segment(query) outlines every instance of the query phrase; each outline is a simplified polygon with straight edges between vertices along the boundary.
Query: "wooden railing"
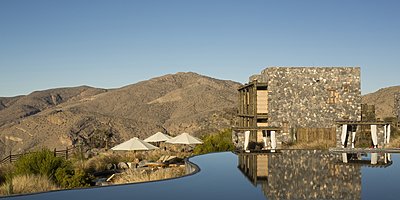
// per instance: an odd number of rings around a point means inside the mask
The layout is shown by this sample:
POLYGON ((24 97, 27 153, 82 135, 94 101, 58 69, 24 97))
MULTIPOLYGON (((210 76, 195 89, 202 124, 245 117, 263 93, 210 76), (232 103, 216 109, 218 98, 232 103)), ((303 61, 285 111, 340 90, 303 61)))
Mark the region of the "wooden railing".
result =
MULTIPOLYGON (((62 150, 58 150, 55 148, 54 147, 53 154, 55 157, 62 157, 66 159, 69 159, 71 155, 74 151, 74 148, 72 147, 67 147, 67 148, 62 150)), ((36 152, 29 152, 18 154, 11 154, 11 151, 10 154, 4 158, 0 161, 0 165, 3 164, 8 163, 12 163, 16 161, 21 157, 25 155, 34 153, 36 152)))
POLYGON ((334 128, 298 128, 297 133, 297 141, 300 142, 311 142, 319 140, 325 140, 332 141, 336 142, 336 129, 334 128))

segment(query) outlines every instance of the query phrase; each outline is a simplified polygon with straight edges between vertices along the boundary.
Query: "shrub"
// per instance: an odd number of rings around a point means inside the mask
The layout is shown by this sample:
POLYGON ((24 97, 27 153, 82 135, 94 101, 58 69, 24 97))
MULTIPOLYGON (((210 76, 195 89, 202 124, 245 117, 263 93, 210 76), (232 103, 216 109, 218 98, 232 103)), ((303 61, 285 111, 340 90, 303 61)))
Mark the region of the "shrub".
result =
POLYGON ((194 154, 204 154, 212 152, 233 151, 234 149, 234 145, 233 145, 231 137, 232 137, 230 129, 226 129, 216 134, 209 135, 204 137, 203 140, 204 143, 200 145, 197 145, 194 150, 194 154))
POLYGON ((17 175, 27 175, 31 174, 47 176, 48 177, 53 178, 55 173, 58 168, 62 166, 64 161, 65 161, 63 158, 55 157, 53 153, 49 150, 45 149, 43 149, 40 151, 28 154, 25 155, 18 159, 14 166, 15 166, 14 174, 17 175))
POLYGON ((71 163, 63 158, 55 157, 53 153, 49 150, 43 149, 43 150, 26 155, 20 158, 15 164, 14 175, 39 175, 48 177, 53 180, 63 188, 67 188, 84 187, 89 186, 91 181, 91 178, 92 177, 80 170, 75 171, 71 163))
POLYGON ((56 170, 55 176, 56 182, 63 188, 73 188, 86 187, 90 186, 91 181, 92 177, 80 170, 73 170, 72 167, 68 166, 67 167, 63 167, 56 170))
POLYGON ((107 170, 106 169, 107 164, 117 164, 122 160, 123 160, 122 156, 119 154, 105 153, 97 156, 93 157, 89 159, 83 163, 81 169, 89 173, 93 173, 95 172, 107 170))

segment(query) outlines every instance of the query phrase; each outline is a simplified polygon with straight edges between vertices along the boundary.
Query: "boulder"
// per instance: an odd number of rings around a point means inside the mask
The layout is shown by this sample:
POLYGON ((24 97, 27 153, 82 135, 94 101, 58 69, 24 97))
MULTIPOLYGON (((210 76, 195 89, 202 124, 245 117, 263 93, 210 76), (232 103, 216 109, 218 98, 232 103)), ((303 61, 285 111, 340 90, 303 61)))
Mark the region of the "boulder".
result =
POLYGON ((94 181, 96 186, 103 186, 104 183, 106 183, 107 178, 100 178, 94 181))
POLYGON ((179 164, 183 163, 183 159, 175 156, 171 156, 165 160, 164 163, 167 164, 179 164))
POLYGON ((132 162, 127 162, 128 167, 131 169, 137 168, 138 163, 132 162))
POLYGON ((126 169, 130 168, 128 164, 124 162, 119 162, 117 166, 118 169, 126 169))
POLYGON ((106 165, 106 170, 113 170, 117 168, 115 164, 111 163, 110 163, 106 165))
POLYGON ((176 158, 178 156, 166 156, 163 160, 162 162, 167 162, 176 158))
POLYGON ((143 160, 138 163, 138 168, 146 167, 148 163, 148 161, 147 160, 143 160))

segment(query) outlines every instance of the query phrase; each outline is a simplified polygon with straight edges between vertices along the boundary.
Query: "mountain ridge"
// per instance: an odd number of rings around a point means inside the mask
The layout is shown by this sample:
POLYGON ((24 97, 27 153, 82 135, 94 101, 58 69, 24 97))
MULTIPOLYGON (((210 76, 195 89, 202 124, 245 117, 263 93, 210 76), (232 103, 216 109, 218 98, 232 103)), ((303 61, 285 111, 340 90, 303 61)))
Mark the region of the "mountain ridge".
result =
POLYGON ((112 145, 135 136, 144 138, 158 131, 167 132, 172 135, 176 135, 182 132, 189 132, 197 136, 214 132, 221 129, 230 127, 236 113, 236 92, 240 84, 232 81, 216 79, 191 72, 182 72, 158 77, 114 89, 104 89, 85 86, 37 91, 25 96, 0 98, 0 102, 5 105, 0 111, 0 129, 0 155, 10 150, 16 153, 43 147, 53 148, 72 145, 81 145, 88 148, 102 148, 105 144, 112 145))

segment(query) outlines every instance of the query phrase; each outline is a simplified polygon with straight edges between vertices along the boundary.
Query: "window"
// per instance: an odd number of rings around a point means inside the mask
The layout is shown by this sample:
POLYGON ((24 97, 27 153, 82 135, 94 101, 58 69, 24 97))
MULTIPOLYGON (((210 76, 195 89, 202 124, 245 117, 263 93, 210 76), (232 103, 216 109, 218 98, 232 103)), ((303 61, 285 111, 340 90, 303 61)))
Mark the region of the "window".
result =
POLYGON ((334 89, 330 89, 329 91, 328 89, 328 96, 329 94, 328 99, 328 104, 336 104, 337 102, 338 96, 339 96, 338 92, 334 89))
POLYGON ((348 82, 344 82, 342 86, 343 91, 345 92, 349 92, 350 88, 349 90, 350 86, 350 83, 348 82))

